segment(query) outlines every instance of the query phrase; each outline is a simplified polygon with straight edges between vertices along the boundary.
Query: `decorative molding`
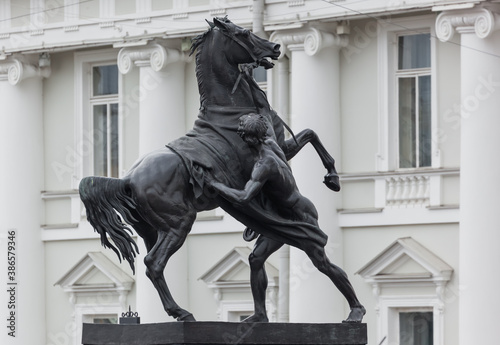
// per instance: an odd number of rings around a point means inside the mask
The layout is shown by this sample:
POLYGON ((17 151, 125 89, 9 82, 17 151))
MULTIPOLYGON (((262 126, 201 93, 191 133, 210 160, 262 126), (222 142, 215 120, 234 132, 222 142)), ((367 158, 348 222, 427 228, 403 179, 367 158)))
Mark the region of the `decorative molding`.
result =
POLYGON ((172 17, 174 20, 183 19, 184 19, 188 18, 189 14, 186 12, 181 13, 173 14, 172 17))
POLYGON ((305 4, 305 0, 291 0, 293 1, 288 1, 287 3, 288 7, 293 7, 304 6, 305 4))
POLYGON ((141 17, 143 18, 139 18, 135 19, 135 23, 137 24, 141 24, 150 23, 151 21, 151 17, 141 17))
POLYGON ((183 53, 178 50, 167 48, 157 43, 153 43, 143 47, 126 47, 121 49, 118 55, 118 68, 122 74, 127 74, 132 69, 133 65, 144 67, 150 67, 155 71, 160 71, 166 67, 169 63, 173 63, 179 61, 185 61, 189 58, 183 53))
POLYGON ((8 59, 0 64, 0 81, 4 80, 8 80, 11 85, 16 85, 23 80, 34 77, 42 77, 46 78, 50 76, 51 71, 50 67, 40 67, 36 65, 23 62, 18 59, 8 59))
POLYGON ((42 29, 34 29, 36 30, 31 30, 30 32, 30 36, 37 36, 44 35, 44 30, 42 29))
POLYGON ((439 39, 444 42, 449 41, 454 36, 455 31, 461 34, 468 33, 475 33, 480 38, 485 38, 491 35, 491 33, 499 28, 498 21, 499 15, 486 8, 471 10, 450 11, 443 12, 436 18, 436 34, 439 39))
POLYGON ((103 21, 105 22, 101 22, 100 21, 99 26, 101 29, 106 28, 110 28, 115 26, 115 22, 113 21, 103 21))
POLYGON ((209 12, 210 16, 219 16, 227 13, 227 12, 226 8, 218 8, 214 9, 210 9, 209 12))
POLYGON ((10 37, 10 33, 6 32, 8 33, 0 33, 0 39, 5 39, 10 37))
POLYGON ((304 51, 308 56, 313 56, 320 52, 322 49, 335 46, 340 47, 346 47, 348 44, 348 35, 338 35, 333 33, 320 30, 316 28, 309 28, 304 30, 286 31, 282 32, 276 31, 270 36, 270 41, 280 44, 282 48, 280 58, 284 57, 290 51, 298 51, 296 50, 304 51))
POLYGON ((79 30, 79 26, 77 25, 73 25, 71 26, 65 26, 64 28, 64 32, 72 32, 77 31, 79 30))

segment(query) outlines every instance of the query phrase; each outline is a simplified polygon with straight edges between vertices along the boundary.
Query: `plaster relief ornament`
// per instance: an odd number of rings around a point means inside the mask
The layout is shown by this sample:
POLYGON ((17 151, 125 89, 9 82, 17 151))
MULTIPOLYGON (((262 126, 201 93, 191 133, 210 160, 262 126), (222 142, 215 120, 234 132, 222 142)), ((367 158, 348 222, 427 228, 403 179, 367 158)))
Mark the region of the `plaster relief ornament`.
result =
MULTIPOLYGON (((254 168, 254 149, 239 137, 238 130, 241 116, 251 113, 259 114, 267 124, 266 140, 273 140, 275 153, 284 162, 292 158, 309 142, 313 145, 327 171, 324 182, 328 188, 339 192, 340 186, 334 160, 324 147, 315 132, 307 128, 286 141, 284 134, 285 124, 271 108, 264 92, 260 89, 250 73, 256 66, 273 67, 271 60, 280 57, 280 45, 258 37, 246 29, 236 25, 226 18, 214 18, 207 31, 193 39, 191 54, 196 53, 196 73, 200 96, 200 111, 192 129, 186 135, 139 159, 122 179, 90 176, 82 179, 79 189, 81 198, 86 208, 88 221, 100 235, 103 246, 113 249, 120 259, 128 260, 133 271, 138 248, 131 236, 133 228, 144 241, 147 251, 145 258, 146 274, 157 290, 166 313, 180 321, 195 321, 194 316, 176 303, 170 292, 163 273, 168 260, 183 244, 199 211, 211 210, 219 206, 259 236, 257 250, 265 245, 264 255, 254 251, 253 259, 265 260, 270 250, 285 243, 303 249, 309 254, 312 248, 325 251, 326 237, 317 226, 313 212, 314 206, 309 203, 310 217, 306 220, 281 212, 275 197, 264 188, 246 202, 246 207, 240 207, 206 181, 215 181, 232 189, 243 190, 254 168)), ((325 256, 312 256, 313 261, 320 270, 327 274, 348 300, 351 310, 347 322, 361 322, 364 312, 343 272, 328 261, 325 256)), ((257 313, 246 321, 267 321, 262 305, 265 301, 265 290, 261 278, 252 279, 252 288, 257 313)), ((260 265, 252 265, 251 277, 261 277, 263 269, 260 265)), ((291 173, 283 183, 294 184, 291 173)))

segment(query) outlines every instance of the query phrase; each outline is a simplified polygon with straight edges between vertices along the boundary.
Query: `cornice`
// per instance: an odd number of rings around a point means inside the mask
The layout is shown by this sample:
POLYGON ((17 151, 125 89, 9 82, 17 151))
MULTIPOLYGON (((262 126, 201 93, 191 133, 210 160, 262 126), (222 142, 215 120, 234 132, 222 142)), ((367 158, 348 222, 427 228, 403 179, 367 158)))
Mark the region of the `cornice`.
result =
POLYGON ((456 31, 461 34, 470 33, 475 33, 480 38, 485 38, 491 35, 491 33, 500 27, 499 23, 500 16, 494 10, 486 8, 474 8, 474 9, 450 11, 443 12, 436 18, 436 34, 439 39, 444 42, 449 41, 454 35, 456 31))
POLYGON ((279 58, 281 58, 286 55, 291 51, 304 51, 307 55, 312 56, 316 55, 324 48, 337 46, 338 47, 346 47, 348 44, 348 36, 336 34, 315 28, 307 28, 302 30, 284 31, 277 31, 272 34, 270 38, 270 41, 277 43, 281 45, 281 54, 279 58))
POLYGON ((0 81, 4 81, 6 80, 12 85, 16 85, 23 80, 30 78, 37 77, 41 77, 46 78, 50 76, 51 71, 50 67, 40 67, 35 64, 29 63, 17 58, 8 58, 0 63, 0 81))
POLYGON ((186 61, 189 59, 187 54, 176 49, 167 48, 157 43, 150 43, 145 46, 133 47, 125 47, 120 50, 117 57, 119 71, 123 74, 130 72, 134 65, 138 67, 150 67, 157 72, 163 70, 168 64, 180 61, 186 61))

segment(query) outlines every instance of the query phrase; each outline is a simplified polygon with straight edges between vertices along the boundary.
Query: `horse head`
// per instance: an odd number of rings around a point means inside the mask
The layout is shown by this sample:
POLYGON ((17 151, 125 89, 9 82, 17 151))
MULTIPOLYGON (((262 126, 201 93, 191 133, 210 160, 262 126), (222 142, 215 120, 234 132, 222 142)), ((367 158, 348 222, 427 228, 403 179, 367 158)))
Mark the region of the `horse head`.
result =
POLYGON ((273 67, 275 65, 267 59, 270 58, 276 61, 280 54, 280 45, 259 37, 251 32, 250 30, 243 28, 231 22, 227 17, 221 18, 215 17, 213 23, 208 24, 214 29, 219 30, 222 34, 231 39, 231 46, 229 50, 232 53, 228 55, 231 62, 238 64, 249 63, 256 63, 268 69, 273 67))
POLYGON ((280 45, 258 37, 247 29, 241 27, 231 22, 227 17, 221 18, 215 17, 212 22, 207 21, 210 27, 206 32, 194 38, 191 50, 191 54, 197 50, 196 59, 196 73, 199 88, 201 108, 208 106, 239 107, 255 107, 255 101, 252 93, 252 89, 248 82, 242 78, 244 68, 239 67, 250 63, 253 67, 262 66, 267 69, 273 67, 273 63, 269 59, 277 60, 280 54, 280 45))

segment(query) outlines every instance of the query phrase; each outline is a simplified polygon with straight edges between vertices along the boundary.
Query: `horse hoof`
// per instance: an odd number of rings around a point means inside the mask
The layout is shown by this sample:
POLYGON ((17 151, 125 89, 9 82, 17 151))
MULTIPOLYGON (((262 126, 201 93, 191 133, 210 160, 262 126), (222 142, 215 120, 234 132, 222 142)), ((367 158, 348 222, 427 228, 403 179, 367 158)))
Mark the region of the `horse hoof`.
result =
POLYGON ((247 227, 244 231, 243 234, 243 239, 248 242, 250 242, 257 238, 260 235, 254 231, 250 228, 247 227))
POLYGON ((177 321, 190 322, 196 322, 196 319, 194 317, 191 313, 188 314, 184 316, 180 317, 177 318, 177 321))
POLYGON ((328 188, 336 192, 340 191, 341 187, 340 184, 339 177, 337 174, 333 173, 329 173, 324 177, 324 181, 323 181, 328 188))

